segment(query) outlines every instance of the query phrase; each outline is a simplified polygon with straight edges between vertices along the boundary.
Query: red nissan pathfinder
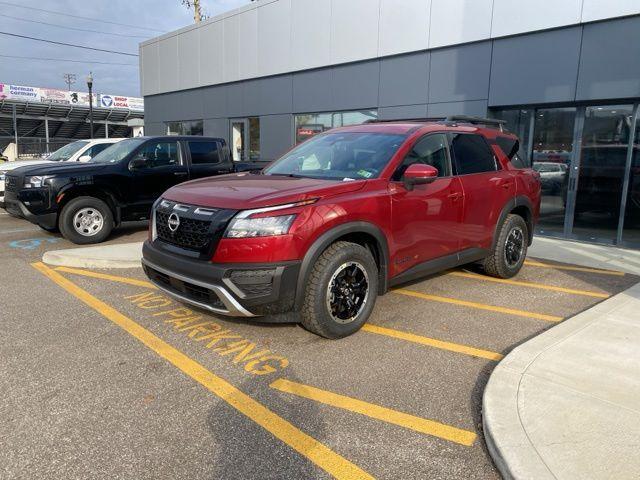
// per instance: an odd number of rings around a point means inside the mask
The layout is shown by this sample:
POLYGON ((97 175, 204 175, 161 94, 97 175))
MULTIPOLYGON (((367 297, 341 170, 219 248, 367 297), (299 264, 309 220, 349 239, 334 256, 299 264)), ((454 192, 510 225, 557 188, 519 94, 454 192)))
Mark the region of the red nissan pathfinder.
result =
POLYGON ((444 121, 420 120, 371 123, 335 129, 315 136, 296 147, 260 172, 245 172, 187 182, 169 189, 154 205, 149 238, 143 246, 143 267, 150 280, 166 293, 183 302, 226 316, 259 317, 268 321, 299 322, 310 331, 327 338, 340 338, 356 332, 372 313, 377 297, 392 287, 447 269, 475 262, 488 275, 504 278, 515 276, 523 264, 539 212, 541 186, 538 173, 524 166, 518 155, 518 138, 504 130, 501 121, 471 117, 450 117, 444 121))

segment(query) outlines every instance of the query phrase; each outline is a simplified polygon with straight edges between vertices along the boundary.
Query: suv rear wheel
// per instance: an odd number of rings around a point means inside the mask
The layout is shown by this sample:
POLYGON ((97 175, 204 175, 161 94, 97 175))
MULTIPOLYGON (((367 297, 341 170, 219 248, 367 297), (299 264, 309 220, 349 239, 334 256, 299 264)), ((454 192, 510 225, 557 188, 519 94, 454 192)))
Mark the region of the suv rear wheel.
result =
POLYGON ((312 268, 306 288, 305 299, 301 313, 303 326, 312 332, 326 338, 335 339, 345 337, 359 330, 369 317, 375 305, 378 289, 378 270, 371 252, 363 246, 349 242, 339 241, 329 246, 321 255, 312 268))
POLYGON ((482 266, 485 272, 489 275, 500 278, 510 278, 516 275, 520 270, 525 260, 528 246, 528 229, 525 220, 519 215, 510 214, 506 218, 501 227, 493 252, 482 262, 482 266))
POLYGON ((112 212, 108 205, 103 201, 94 197, 83 196, 71 200, 64 207, 60 216, 59 225, 60 230, 63 236, 74 243, 79 244, 90 244, 99 243, 105 240, 110 234, 114 226, 114 221, 112 212))

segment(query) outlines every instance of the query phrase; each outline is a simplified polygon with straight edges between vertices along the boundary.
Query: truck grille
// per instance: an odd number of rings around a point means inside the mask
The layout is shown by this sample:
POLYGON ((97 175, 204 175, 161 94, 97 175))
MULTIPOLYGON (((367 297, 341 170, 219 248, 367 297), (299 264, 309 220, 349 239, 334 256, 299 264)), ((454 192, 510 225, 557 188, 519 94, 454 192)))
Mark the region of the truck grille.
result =
POLYGON ((7 191, 14 192, 18 190, 18 178, 19 177, 6 175, 5 178, 5 190, 7 191))

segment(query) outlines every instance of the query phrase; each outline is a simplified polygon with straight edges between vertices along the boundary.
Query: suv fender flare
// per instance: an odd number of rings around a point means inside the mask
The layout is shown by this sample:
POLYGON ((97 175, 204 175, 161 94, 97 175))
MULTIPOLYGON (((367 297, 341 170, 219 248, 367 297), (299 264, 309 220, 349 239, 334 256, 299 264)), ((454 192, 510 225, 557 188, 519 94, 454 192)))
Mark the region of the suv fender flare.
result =
POLYGON ((511 198, 504 206, 498 218, 492 241, 492 251, 495 249, 499 233, 499 229, 511 211, 518 207, 525 207, 529 213, 529 219, 525 219, 529 230, 528 234, 529 234, 528 244, 531 245, 533 238, 533 207, 529 198, 521 195, 511 198))
POLYGON ((295 302, 295 310, 299 311, 303 304, 305 288, 308 278, 311 269, 324 250, 335 241, 345 235, 355 233, 365 233, 370 235, 375 238, 380 255, 379 262, 380 266, 378 274, 379 285, 378 294, 381 295, 387 291, 388 286, 387 271, 388 273, 389 256, 388 245, 386 237, 380 228, 371 223, 365 222, 351 222, 336 226, 319 236, 313 243, 307 251, 301 263, 297 284, 295 302))

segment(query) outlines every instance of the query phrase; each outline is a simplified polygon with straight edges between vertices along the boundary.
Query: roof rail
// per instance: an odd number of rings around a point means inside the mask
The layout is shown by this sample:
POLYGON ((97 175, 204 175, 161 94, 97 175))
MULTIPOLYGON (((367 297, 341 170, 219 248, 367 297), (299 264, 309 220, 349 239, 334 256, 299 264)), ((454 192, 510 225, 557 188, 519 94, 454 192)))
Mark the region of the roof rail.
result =
POLYGON ((430 117, 428 118, 412 118, 390 119, 383 120, 381 119, 371 119, 363 123, 369 124, 374 123, 395 123, 399 122, 416 123, 439 122, 447 121, 445 117, 430 117))
POLYGON ((504 131, 504 126, 507 122, 503 120, 481 117, 476 116, 460 115, 453 115, 446 118, 446 122, 461 123, 467 123, 475 125, 481 125, 498 127, 500 131, 504 131))

